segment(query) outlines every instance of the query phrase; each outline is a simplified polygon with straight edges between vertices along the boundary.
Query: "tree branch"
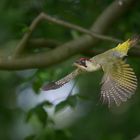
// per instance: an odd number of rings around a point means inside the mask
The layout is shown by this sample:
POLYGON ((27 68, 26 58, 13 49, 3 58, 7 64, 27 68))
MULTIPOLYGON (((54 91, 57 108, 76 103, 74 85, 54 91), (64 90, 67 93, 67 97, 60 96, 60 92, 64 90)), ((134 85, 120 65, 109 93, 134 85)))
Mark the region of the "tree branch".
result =
POLYGON ((13 58, 15 58, 19 56, 24 50, 25 46, 26 48, 27 42, 28 42, 30 37, 32 33, 36 27, 40 22, 42 19, 42 14, 39 15, 34 19, 29 27, 27 32, 26 32, 21 40, 17 46, 14 52, 13 58))
MULTIPOLYGON (((63 61, 68 58, 74 55, 90 48, 98 42, 98 39, 94 37, 94 38, 88 35, 84 35, 78 38, 79 39, 72 40, 48 52, 44 52, 36 54, 21 58, 15 59, 8 59, 0 60, 0 69, 15 70, 27 69, 36 68, 41 68, 45 67, 50 66, 59 62, 63 61)), ((115 0, 108 8, 104 10, 97 20, 96 20, 91 29, 91 31, 93 31, 99 34, 104 34, 111 26, 114 22, 117 22, 119 17, 131 6, 132 2, 137 1, 135 0, 120 0, 122 1, 122 5, 120 5, 118 1, 115 0)), ((25 41, 27 37, 27 41, 29 36, 28 34, 26 38, 25 36, 25 41)), ((23 49, 18 49, 21 50, 23 49)))
POLYGON ((93 31, 88 30, 80 26, 72 24, 62 20, 58 19, 55 18, 48 15, 44 13, 42 13, 42 17, 50 22, 60 25, 64 27, 65 27, 76 30, 82 33, 84 33, 90 35, 92 37, 107 41, 109 41, 113 42, 118 43, 122 42, 122 40, 111 37, 106 35, 102 35, 97 33, 93 31))
POLYGON ((62 44, 62 43, 56 40, 51 39, 39 38, 32 38, 34 39, 30 39, 27 45, 28 46, 35 48, 49 48, 53 49, 62 44))

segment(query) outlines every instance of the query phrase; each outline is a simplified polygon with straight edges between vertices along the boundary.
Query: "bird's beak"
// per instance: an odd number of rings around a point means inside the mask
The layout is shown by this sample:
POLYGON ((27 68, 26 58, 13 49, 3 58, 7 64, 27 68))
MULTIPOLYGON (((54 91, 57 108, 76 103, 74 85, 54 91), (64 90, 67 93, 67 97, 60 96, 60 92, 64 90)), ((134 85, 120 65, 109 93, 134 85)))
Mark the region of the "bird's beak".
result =
POLYGON ((85 71, 85 67, 82 65, 81 61, 77 60, 79 61, 75 61, 73 64, 73 66, 77 67, 77 68, 82 70, 85 71))
POLYGON ((78 67, 82 65, 80 60, 76 60, 73 64, 73 66, 74 66, 78 67))
POLYGON ((79 63, 75 62, 74 61, 73 66, 79 67, 81 65, 79 63))

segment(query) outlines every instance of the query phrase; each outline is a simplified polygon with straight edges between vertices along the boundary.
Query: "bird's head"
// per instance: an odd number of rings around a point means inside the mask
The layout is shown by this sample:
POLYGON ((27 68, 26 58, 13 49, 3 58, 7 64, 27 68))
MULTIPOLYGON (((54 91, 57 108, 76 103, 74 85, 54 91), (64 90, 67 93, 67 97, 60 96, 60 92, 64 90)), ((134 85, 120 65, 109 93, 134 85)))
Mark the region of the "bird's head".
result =
POLYGON ((99 66, 95 61, 88 58, 80 58, 80 59, 74 62, 74 66, 75 66, 80 69, 84 71, 86 71, 91 72, 96 70, 100 68, 100 64, 99 66))

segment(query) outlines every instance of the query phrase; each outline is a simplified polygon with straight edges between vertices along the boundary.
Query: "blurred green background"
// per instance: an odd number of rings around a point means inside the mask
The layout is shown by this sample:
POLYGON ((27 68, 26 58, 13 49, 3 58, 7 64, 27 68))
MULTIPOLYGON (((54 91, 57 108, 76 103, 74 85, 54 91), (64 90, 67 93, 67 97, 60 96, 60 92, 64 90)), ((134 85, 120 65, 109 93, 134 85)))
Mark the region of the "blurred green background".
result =
MULTIPOLYGON (((65 100, 66 96, 62 97, 63 102, 59 103, 62 99, 57 99, 58 95, 56 91, 52 96, 50 101, 46 101, 49 97, 45 97, 45 93, 40 93, 40 88, 43 83, 58 79, 63 76, 72 71, 72 62, 80 55, 72 57, 70 60, 65 60, 61 63, 46 69, 20 71, 0 71, 0 140, 20 140, 24 139, 29 140, 102 140, 131 140, 140 134, 140 98, 139 91, 140 93, 139 82, 138 84, 138 88, 136 93, 130 100, 119 107, 115 107, 110 109, 105 105, 101 105, 99 98, 100 86, 100 82, 103 72, 99 72, 83 75, 79 78, 72 95, 65 100), (56 100, 55 104, 53 101, 53 96, 56 100)), ((16 0, 0 0, 0 47, 5 49, 11 53, 11 48, 16 47, 17 42, 21 39, 26 29, 31 22, 39 13, 43 11, 49 14, 86 28, 88 29, 96 19, 111 2, 114 2, 111 0, 26 0, 22 1, 16 0)), ((140 1, 137 1, 122 17, 118 19, 116 23, 112 25, 108 31, 109 35, 122 39, 125 39, 136 33, 140 34, 140 1)), ((34 32, 33 37, 40 37, 52 39, 62 42, 66 42, 75 37, 75 33, 79 37, 79 33, 73 31, 44 21, 38 27, 34 32)), ((134 69, 138 78, 140 77, 139 57, 129 57, 128 61, 134 69)), ((115 44, 103 41, 98 44, 97 48, 101 48, 105 49, 114 47, 115 44)), ((58 93, 63 94, 68 92, 66 87, 58 93)), ((0 56, 2 56, 4 52, 0 52, 0 56)), ((70 83, 71 86, 74 83, 70 83)))

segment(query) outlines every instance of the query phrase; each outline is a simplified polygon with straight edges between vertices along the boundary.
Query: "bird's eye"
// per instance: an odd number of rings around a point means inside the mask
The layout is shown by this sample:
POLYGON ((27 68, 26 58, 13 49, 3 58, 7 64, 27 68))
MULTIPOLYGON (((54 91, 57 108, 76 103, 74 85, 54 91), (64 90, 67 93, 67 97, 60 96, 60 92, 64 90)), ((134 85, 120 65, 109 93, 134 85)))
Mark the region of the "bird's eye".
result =
POLYGON ((85 63, 85 60, 80 61, 83 63, 85 63))
POLYGON ((82 60, 80 61, 81 65, 82 65, 86 67, 86 65, 85 60, 82 60))

